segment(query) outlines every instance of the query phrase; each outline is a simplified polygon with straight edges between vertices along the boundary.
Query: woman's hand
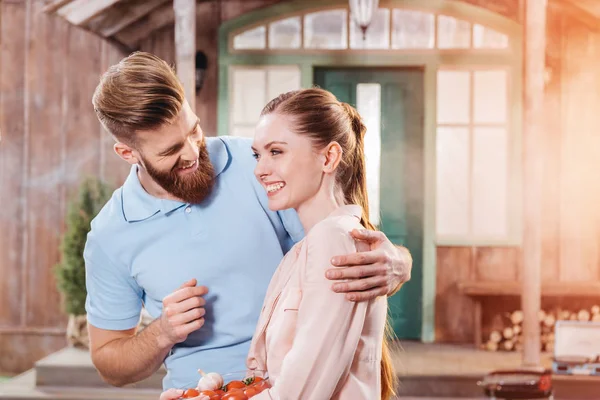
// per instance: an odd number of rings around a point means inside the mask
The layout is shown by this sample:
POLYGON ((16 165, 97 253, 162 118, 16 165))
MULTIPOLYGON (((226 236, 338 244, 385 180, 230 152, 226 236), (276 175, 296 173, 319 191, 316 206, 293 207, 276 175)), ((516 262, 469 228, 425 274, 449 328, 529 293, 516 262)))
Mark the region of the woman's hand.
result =
POLYGON ((180 399, 183 394, 184 391, 179 389, 167 389, 169 390, 163 392, 160 397, 159 400, 176 400, 180 399))

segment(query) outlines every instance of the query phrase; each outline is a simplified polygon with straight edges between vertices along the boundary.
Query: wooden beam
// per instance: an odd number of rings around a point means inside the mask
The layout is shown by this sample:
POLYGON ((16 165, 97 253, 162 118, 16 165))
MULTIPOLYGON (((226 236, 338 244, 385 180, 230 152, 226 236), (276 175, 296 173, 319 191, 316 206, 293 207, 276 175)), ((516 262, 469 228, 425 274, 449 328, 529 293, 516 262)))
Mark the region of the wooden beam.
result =
POLYGON ((146 0, 131 4, 131 6, 124 7, 120 7, 119 11, 119 15, 114 18, 111 18, 110 25, 102 27, 98 27, 98 29, 92 29, 98 32, 102 37, 109 37, 114 35, 151 12, 160 6, 167 3, 171 3, 171 0, 146 0))
POLYGON ((173 6, 175 17, 175 46, 176 66, 177 74, 183 85, 185 92, 185 96, 191 108, 195 113, 195 63, 196 41, 196 0, 173 0, 173 6))
POLYGON ((541 308, 542 221, 543 176, 544 153, 542 144, 544 140, 544 117, 543 113, 544 97, 544 79, 545 65, 547 0, 526 1, 525 21, 525 108, 523 148, 524 194, 524 221, 522 292, 522 308, 524 313, 523 332, 523 346, 522 363, 524 367, 540 367, 540 327, 537 314, 541 308))
POLYGON ((78 26, 84 25, 97 16, 101 14, 114 5, 120 2, 122 0, 76 0, 71 2, 57 11, 57 14, 69 21, 71 23, 78 26))
POLYGON ((136 49, 139 48, 140 42, 150 36, 155 31, 174 24, 175 19, 173 6, 170 1, 169 2, 159 7, 147 15, 135 22, 129 25, 114 35, 115 39, 128 47, 136 49))
POLYGON ((48 13, 52 13, 59 9, 60 8, 73 1, 74 0, 54 0, 45 5, 43 9, 43 12, 48 13))

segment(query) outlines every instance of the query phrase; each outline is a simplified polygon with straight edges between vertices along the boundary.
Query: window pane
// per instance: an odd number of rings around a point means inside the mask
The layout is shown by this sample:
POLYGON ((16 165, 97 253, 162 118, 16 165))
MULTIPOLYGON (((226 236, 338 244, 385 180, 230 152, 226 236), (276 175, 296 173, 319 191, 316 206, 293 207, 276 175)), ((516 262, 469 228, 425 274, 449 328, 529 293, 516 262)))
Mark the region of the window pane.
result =
POLYGON ((269 26, 269 47, 275 49, 295 49, 300 48, 301 42, 300 32, 301 28, 301 22, 300 17, 293 17, 271 23, 269 26))
POLYGON ((434 15, 417 11, 394 9, 393 12, 392 48, 396 49, 413 48, 434 48, 434 29, 435 19, 434 15))
MULTIPOLYGON (((267 102, 281 94, 290 91, 300 89, 301 86, 300 81, 300 71, 298 67, 271 67, 268 73, 267 102)), ((262 104, 263 107, 266 104, 262 104)))
POLYGON ((475 48, 483 48, 500 49, 508 47, 509 40, 507 35, 501 33, 478 24, 475 24, 473 28, 473 44, 475 48))
POLYGON ((370 213, 369 218, 374 225, 380 224, 380 170, 381 148, 381 89, 380 84, 357 84, 357 109, 363 120, 367 129, 367 133, 365 136, 365 149, 367 185, 368 191, 369 209, 370 213))
POLYGON ((237 125, 233 127, 231 134, 234 136, 253 138, 254 136, 255 126, 249 126, 237 125))
POLYGON ((471 25, 468 21, 459 20, 455 18, 442 15, 438 15, 438 48, 470 48, 470 43, 471 25))
POLYGON ((503 70, 494 70, 490 71, 474 71, 474 119, 476 123, 505 123, 507 118, 507 71, 503 70))
POLYGON ((469 123, 470 119, 469 105, 470 103, 470 72, 464 71, 438 70, 437 95, 437 116, 439 124, 450 123, 469 123))
POLYGON ((237 68, 233 70, 230 92, 233 98, 232 121, 236 124, 244 124, 251 125, 257 122, 261 111, 266 102, 266 71, 261 69, 237 68))
POLYGON ((508 140, 506 130, 502 128, 475 128, 473 142, 473 183, 472 212, 473 234, 479 236, 505 237, 508 233, 507 196, 508 152, 508 140))
POLYGON ((264 49, 266 46, 266 30, 265 26, 261 26, 256 28, 249 30, 235 36, 234 39, 234 49, 264 49))
POLYGON ((347 10, 333 10, 306 14, 304 18, 304 44, 306 48, 331 49, 343 49, 347 48, 347 10))
POLYGON ((381 8, 376 10, 371 23, 368 28, 364 40, 362 31, 354 19, 355 18, 351 18, 350 47, 354 49, 389 49, 389 9, 381 8))
POLYGON ((436 225, 437 237, 445 236, 468 235, 469 229, 469 133, 467 128, 459 128, 437 127, 437 147, 436 151, 437 157, 436 225))

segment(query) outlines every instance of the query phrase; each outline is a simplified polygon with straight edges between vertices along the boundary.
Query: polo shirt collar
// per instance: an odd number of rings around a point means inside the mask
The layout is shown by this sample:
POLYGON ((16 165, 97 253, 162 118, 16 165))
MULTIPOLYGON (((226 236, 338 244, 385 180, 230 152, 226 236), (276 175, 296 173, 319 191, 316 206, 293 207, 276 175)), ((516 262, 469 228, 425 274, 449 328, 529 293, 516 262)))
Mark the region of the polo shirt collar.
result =
MULTIPOLYGON (((147 193, 140 183, 137 173, 138 169, 138 165, 133 165, 128 176, 121 189, 122 195, 122 207, 124 216, 127 222, 132 222, 141 221, 151 217, 159 212, 168 213, 187 204, 178 201, 158 198, 147 193)), ((219 176, 227 167, 231 157, 225 144, 221 138, 206 138, 206 143, 209 156, 215 172, 215 177, 219 176)))

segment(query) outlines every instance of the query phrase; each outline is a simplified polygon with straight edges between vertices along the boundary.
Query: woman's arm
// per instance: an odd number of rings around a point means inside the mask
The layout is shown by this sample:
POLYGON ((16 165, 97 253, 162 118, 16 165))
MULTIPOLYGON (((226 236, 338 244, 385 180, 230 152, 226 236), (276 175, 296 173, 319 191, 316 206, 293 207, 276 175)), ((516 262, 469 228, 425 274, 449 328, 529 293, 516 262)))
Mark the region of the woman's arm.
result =
POLYGON ((330 287, 331 283, 325 277, 325 271, 334 255, 356 251, 354 241, 344 229, 329 225, 314 227, 319 231, 311 232, 306 243, 308 253, 307 260, 305 282, 302 286, 302 299, 299 306, 296 331, 292 348, 284 357, 281 372, 273 388, 255 397, 257 399, 299 399, 306 400, 331 398, 340 381, 345 379, 352 364, 363 328, 368 302, 357 303, 348 301, 343 294, 333 292, 330 287))

